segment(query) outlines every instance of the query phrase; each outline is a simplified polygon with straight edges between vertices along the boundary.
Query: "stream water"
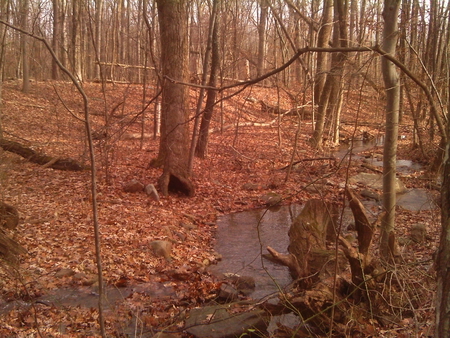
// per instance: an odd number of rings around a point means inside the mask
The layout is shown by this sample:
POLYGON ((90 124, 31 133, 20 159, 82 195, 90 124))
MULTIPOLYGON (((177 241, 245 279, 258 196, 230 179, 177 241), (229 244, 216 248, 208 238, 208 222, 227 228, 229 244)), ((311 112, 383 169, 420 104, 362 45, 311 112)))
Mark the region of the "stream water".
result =
MULTIPOLYGON (((223 216, 218 220, 217 241, 215 250, 221 254, 223 258, 216 266, 212 267, 212 272, 225 273, 233 273, 243 276, 252 276, 256 282, 256 290, 251 296, 256 300, 278 291, 278 287, 284 287, 292 281, 287 268, 271 262, 263 258, 261 254, 267 254, 266 246, 271 246, 279 252, 286 252, 289 244, 288 230, 291 224, 302 209, 301 205, 282 206, 277 210, 257 209, 223 216)), ((436 207, 429 192, 424 189, 409 189, 404 193, 397 196, 398 200, 397 204, 403 208, 414 211, 428 210, 436 207)), ((360 157, 359 153, 378 145, 382 145, 382 140, 374 140, 367 142, 359 141, 353 142, 352 154, 353 158, 360 157)), ((398 171, 404 173, 417 171, 422 169, 421 165, 405 160, 398 160, 398 171)), ((332 154, 338 158, 343 158, 349 154, 349 146, 343 146, 332 154)), ((380 202, 365 199, 361 202, 369 209, 378 209, 380 202)), ((346 209, 344 215, 344 223, 348 224, 353 218, 351 211, 346 209)), ((382 166, 382 162, 375 160, 370 164, 376 166, 382 166)))
POLYGON ((280 252, 286 252, 289 244, 288 230, 295 217, 300 213, 302 206, 298 205, 281 206, 276 210, 258 209, 226 215, 218 219, 217 242, 215 250, 221 254, 223 258, 216 266, 212 267, 212 271, 218 273, 232 273, 244 276, 250 276, 254 278, 256 283, 256 289, 251 297, 258 299, 278 291, 278 287, 283 287, 290 283, 292 279, 287 268, 264 259, 261 254, 267 254, 266 246, 270 246, 280 252))

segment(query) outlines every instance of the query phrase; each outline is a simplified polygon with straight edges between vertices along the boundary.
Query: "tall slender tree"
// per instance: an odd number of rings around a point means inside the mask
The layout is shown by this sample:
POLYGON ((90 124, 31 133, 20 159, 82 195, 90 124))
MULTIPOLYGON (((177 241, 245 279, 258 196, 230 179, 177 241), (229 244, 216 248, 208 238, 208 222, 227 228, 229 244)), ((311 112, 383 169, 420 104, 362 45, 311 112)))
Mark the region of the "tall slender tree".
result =
MULTIPOLYGON (((386 90, 386 123, 385 140, 383 156, 383 210, 385 213, 382 219, 381 232, 380 253, 385 260, 390 260, 396 254, 396 243, 394 230, 395 222, 396 188, 396 161, 400 97, 400 89, 399 76, 393 63, 386 58, 381 59, 382 72, 386 90)), ((387 54, 395 55, 399 31, 398 30, 398 16, 400 0, 385 0, 383 12, 384 23, 382 48, 387 54)))
POLYGON ((217 12, 219 0, 213 0, 213 12, 215 17, 214 24, 212 28, 211 47, 211 67, 209 81, 209 88, 207 92, 207 97, 205 107, 201 121, 198 140, 196 148, 196 156, 204 159, 207 155, 210 122, 213 114, 215 102, 217 95, 217 91, 212 87, 216 87, 220 68, 219 28, 219 21, 220 17, 217 12))
POLYGON ((259 0, 260 7, 260 11, 258 27, 258 46, 257 69, 257 76, 261 76, 263 73, 265 68, 266 48, 266 32, 268 13, 268 5, 267 0, 259 0))
MULTIPOLYGON (((30 89, 30 76, 29 61, 29 57, 28 36, 25 34, 21 34, 21 42, 22 64, 22 78, 23 82, 22 86, 22 90, 24 93, 28 93, 30 89)), ((29 0, 21 0, 21 26, 24 31, 28 31, 28 22, 29 4, 29 0)))

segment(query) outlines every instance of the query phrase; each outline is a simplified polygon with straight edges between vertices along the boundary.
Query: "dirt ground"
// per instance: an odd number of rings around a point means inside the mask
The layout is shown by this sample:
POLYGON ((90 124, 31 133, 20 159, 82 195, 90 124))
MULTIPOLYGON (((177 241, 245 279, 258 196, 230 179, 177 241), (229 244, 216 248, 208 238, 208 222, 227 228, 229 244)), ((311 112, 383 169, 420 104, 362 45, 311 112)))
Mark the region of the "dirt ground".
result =
MULTIPOLYGON (((225 102, 215 111, 207 159, 195 159, 193 176, 196 192, 192 198, 174 195, 155 201, 143 192, 125 193, 123 185, 134 178, 145 184, 155 184, 162 171, 147 165, 158 153, 158 138, 153 138, 153 105, 142 115, 142 86, 109 84, 103 94, 100 84, 85 84, 94 131, 103 136, 107 122, 107 137, 95 141, 98 170, 98 206, 104 279, 109 289, 129 288, 125 296, 111 299, 105 309, 107 333, 112 336, 143 336, 150 333, 148 328, 170 328, 182 337, 182 319, 186 310, 214 299, 220 280, 208 273, 207 267, 221 257, 214 251, 216 221, 221 215, 265 206, 264 195, 272 191, 283 197, 282 204, 302 203, 314 197, 343 203, 343 185, 348 177, 358 172, 371 172, 359 157, 350 162, 326 159, 333 155, 328 148, 321 153, 310 147, 308 141, 312 133, 311 117, 280 116, 263 111, 257 100, 287 109, 293 107, 286 96, 270 88, 251 88, 225 102), (154 240, 172 241, 172 257, 170 261, 154 255, 149 245, 154 240), (306 187, 318 180, 327 180, 319 195, 306 187), (292 159, 300 162, 287 179, 287 167, 292 159), (296 130, 299 130, 297 147, 293 157, 296 130), (142 292, 141 285, 148 285, 152 292, 142 292), (145 133, 141 142, 142 120, 145 133)), ((0 175, 2 199, 17 208, 20 214, 20 225, 10 233, 27 251, 16 265, 3 264, 0 268, 0 335, 6 337, 84 337, 98 335, 98 312, 94 306, 59 305, 48 301, 48 296, 62 290, 78 290, 86 295, 96 291, 96 272, 90 171, 75 172, 55 170, 34 164, 17 155, 1 151, 0 175)), ((72 85, 64 82, 33 82, 30 95, 21 94, 19 81, 8 81, 3 86, 3 134, 6 139, 16 141, 48 155, 64 158, 69 157, 89 166, 81 98, 72 85)), ((412 280, 407 285, 427 298, 413 303, 414 311, 397 309, 400 316, 373 325, 373 337, 425 337, 432 333, 434 284, 432 256, 438 244, 440 225, 440 210, 411 212, 398 208, 396 233, 400 237, 408 237, 411 224, 424 223, 428 229, 426 242, 402 245, 403 264, 399 269, 399 277, 412 280)), ((341 132, 347 138, 361 139, 365 130, 375 138, 382 134, 384 105, 375 95, 345 93, 341 132)), ((425 171, 432 156, 433 142, 425 142, 424 149, 412 149, 412 123, 406 115, 400 129, 399 158, 423 162, 423 170, 401 175, 407 188, 430 188, 436 183, 425 171)), ((382 154, 382 148, 375 145, 366 155, 382 154)), ((147 90, 147 102, 154 94, 154 88, 147 90)), ((197 101, 193 90, 192 103, 197 101)))

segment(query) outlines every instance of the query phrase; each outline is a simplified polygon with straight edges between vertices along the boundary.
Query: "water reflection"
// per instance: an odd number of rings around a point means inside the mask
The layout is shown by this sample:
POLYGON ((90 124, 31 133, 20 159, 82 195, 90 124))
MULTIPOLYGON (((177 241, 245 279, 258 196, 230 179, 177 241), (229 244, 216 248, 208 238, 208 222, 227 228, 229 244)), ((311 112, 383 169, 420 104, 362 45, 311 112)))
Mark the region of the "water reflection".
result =
POLYGON ((275 211, 260 209, 225 215, 218 220, 217 241, 215 250, 221 254, 223 258, 212 270, 221 273, 234 273, 244 276, 252 276, 256 282, 256 289, 252 296, 254 298, 261 298, 279 290, 277 284, 283 287, 292 281, 287 267, 276 264, 262 258, 260 254, 267 254, 266 247, 270 246, 280 252, 286 252, 289 244, 288 230, 295 217, 300 213, 302 206, 298 205, 282 206, 282 207, 275 211))

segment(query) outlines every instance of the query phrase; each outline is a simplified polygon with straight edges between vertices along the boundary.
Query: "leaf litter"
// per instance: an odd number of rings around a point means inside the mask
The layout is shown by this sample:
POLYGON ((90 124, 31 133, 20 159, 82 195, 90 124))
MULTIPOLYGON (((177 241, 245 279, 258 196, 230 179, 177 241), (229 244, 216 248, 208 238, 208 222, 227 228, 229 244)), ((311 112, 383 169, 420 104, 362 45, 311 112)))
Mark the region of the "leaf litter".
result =
MULTIPOLYGON (((214 250, 215 220, 223 214, 264 207, 264 195, 273 192, 283 197, 282 204, 297 203, 302 204, 314 196, 342 202, 342 185, 348 176, 367 170, 361 166, 362 159, 354 159, 351 164, 337 160, 315 160, 299 162, 286 182, 286 168, 291 159, 296 131, 300 122, 299 143, 293 160, 321 158, 325 154, 310 147, 308 141, 313 129, 310 120, 288 115, 273 115, 260 109, 258 100, 287 110, 293 108, 290 100, 270 88, 254 87, 226 101, 214 114, 209 145, 209 156, 203 160, 195 159, 193 174, 196 192, 193 198, 174 195, 154 201, 144 193, 125 193, 122 185, 134 178, 145 184, 156 184, 162 170, 148 167, 150 160, 158 155, 158 139, 153 138, 153 109, 142 115, 142 87, 134 85, 108 85, 103 95, 100 84, 86 83, 84 87, 89 97, 94 131, 107 131, 107 139, 95 141, 98 170, 98 195, 103 271, 108 291, 126 289, 126 293, 106 302, 106 325, 109 336, 138 336, 153 333, 152 329, 168 328, 180 333, 186 311, 214 299, 221 280, 208 273, 208 266, 221 257, 214 250), (172 243, 172 261, 154 256, 149 243, 155 240, 166 240, 172 243), (327 181, 319 195, 306 187, 319 180, 327 181), (140 135, 143 116, 146 136, 141 146, 140 135)), ((97 308, 45 301, 46 297, 62 290, 77 290, 80 298, 94 296, 97 290, 89 172, 60 171, 41 167, 15 155, 2 151, 0 169, 3 200, 17 207, 22 218, 18 228, 10 233, 28 252, 16 266, 2 265, 0 269, 1 303, 0 336, 85 337, 98 335, 97 308)), ((4 107, 3 120, 4 136, 52 156, 70 157, 88 165, 88 158, 84 125, 72 115, 82 119, 82 103, 72 85, 65 82, 33 82, 30 95, 20 93, 20 81, 7 81, 3 85, 4 107)), ((418 281, 417 289, 427 288, 428 301, 418 302, 415 318, 419 323, 407 319, 375 328, 379 337, 391 337, 412 332, 424 335, 429 332, 433 318, 432 298, 434 287, 432 256, 439 242, 439 210, 412 212, 398 209, 396 233, 400 237, 408 237, 410 224, 425 223, 429 231, 425 243, 407 243, 401 248, 412 279, 418 281)), ((344 136, 360 135, 365 131, 378 136, 383 117, 376 104, 370 106, 375 110, 363 112, 365 121, 377 121, 371 126, 357 126, 358 113, 354 108, 359 97, 349 94, 343 109, 344 136)), ((399 142, 399 158, 428 161, 409 145, 412 128, 405 115, 406 122, 400 129, 407 137, 399 142)), ((408 187, 428 187, 430 181, 420 172, 406 178, 408 187)), ((369 156, 383 151, 375 145, 369 156)), ((196 102, 194 89, 191 102, 196 102)), ((365 100, 375 100, 368 95, 365 100)))

